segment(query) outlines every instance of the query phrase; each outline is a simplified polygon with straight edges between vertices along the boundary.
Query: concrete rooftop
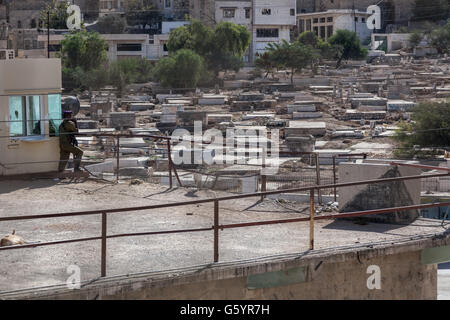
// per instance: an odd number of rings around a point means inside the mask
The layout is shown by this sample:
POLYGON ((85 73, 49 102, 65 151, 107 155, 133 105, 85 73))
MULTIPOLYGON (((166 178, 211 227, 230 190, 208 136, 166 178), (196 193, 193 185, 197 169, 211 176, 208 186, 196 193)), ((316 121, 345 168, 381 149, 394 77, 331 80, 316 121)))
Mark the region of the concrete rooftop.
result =
MULTIPOLYGON (((88 181, 81 183, 70 183, 66 181, 40 180, 16 181, 0 181, 0 216, 13 216, 149 205, 193 200, 226 195, 225 193, 181 188, 169 190, 163 186, 145 183, 134 186, 124 182, 117 185, 88 181)), ((153 272, 209 264, 213 262, 213 231, 203 232, 108 239, 107 275, 111 276, 147 272, 153 272)), ((77 243, 0 252, 0 292, 36 287, 64 284, 69 275, 66 271, 69 265, 75 264, 80 267, 82 281, 99 278, 100 272, 100 241, 77 243)), ((304 253, 308 250, 309 228, 308 222, 224 230, 220 232, 220 262, 230 262, 289 254, 304 253)), ((372 246, 376 243, 393 244, 410 240, 415 237, 428 237, 446 231, 437 220, 420 219, 411 225, 396 225, 376 224, 358 225, 348 221, 317 221, 315 232, 315 249, 335 252, 339 249, 372 246)), ((213 224, 213 204, 206 204, 131 213, 117 213, 108 215, 108 235, 122 233, 209 227, 213 224)), ((10 233, 13 229, 28 242, 43 242, 101 235, 101 216, 85 216, 31 221, 0 222, 0 237, 10 233)), ((274 200, 268 199, 259 204, 257 198, 220 202, 220 224, 290 218, 309 215, 307 205, 290 203, 281 205, 274 200), (302 213, 291 211, 285 207, 293 207, 302 213)))

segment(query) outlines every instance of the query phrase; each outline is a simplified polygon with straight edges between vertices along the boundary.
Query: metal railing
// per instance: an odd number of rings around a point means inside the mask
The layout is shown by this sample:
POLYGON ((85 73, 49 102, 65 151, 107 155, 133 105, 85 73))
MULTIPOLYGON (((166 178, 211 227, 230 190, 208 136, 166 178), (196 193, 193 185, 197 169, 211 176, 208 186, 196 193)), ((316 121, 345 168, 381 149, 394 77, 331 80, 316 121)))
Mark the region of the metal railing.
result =
POLYGON ((219 262, 219 231, 227 229, 279 224, 302 222, 309 222, 310 227, 309 236, 309 250, 314 250, 314 222, 317 220, 356 217, 392 212, 415 210, 426 208, 445 206, 450 206, 450 202, 446 202, 425 204, 354 212, 319 216, 315 216, 315 191, 328 188, 347 187, 370 184, 414 180, 430 177, 445 177, 450 176, 450 168, 447 173, 441 174, 421 175, 381 179, 326 185, 319 185, 292 189, 260 192, 254 193, 220 197, 219 198, 198 200, 174 203, 145 206, 75 212, 7 217, 0 217, 0 222, 11 221, 45 219, 67 217, 101 215, 102 226, 100 236, 73 239, 39 243, 28 244, 0 247, 0 251, 21 249, 88 241, 101 240, 101 278, 106 276, 107 239, 127 237, 182 233, 213 231, 214 242, 213 253, 213 262, 219 262), (130 233, 107 235, 107 219, 109 214, 158 209, 164 208, 186 206, 207 203, 214 203, 213 223, 212 227, 134 233, 130 233), (300 192, 302 191, 309 191, 310 195, 310 213, 309 217, 286 219, 281 219, 229 224, 220 224, 219 209, 220 202, 254 197, 265 197, 269 195, 284 193, 300 192))

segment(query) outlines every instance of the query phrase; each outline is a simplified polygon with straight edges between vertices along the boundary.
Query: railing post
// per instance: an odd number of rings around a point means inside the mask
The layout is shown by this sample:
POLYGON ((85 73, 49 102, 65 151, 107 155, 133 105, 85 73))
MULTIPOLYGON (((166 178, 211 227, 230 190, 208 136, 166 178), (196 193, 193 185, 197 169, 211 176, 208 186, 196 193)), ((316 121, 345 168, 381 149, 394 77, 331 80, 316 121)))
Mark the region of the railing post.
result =
POLYGON ((117 136, 117 149, 116 156, 117 164, 116 179, 117 184, 119 181, 120 162, 120 136, 117 136))
MULTIPOLYGON (((261 190, 262 192, 266 192, 267 190, 267 181, 265 169, 266 167, 266 163, 265 158, 266 150, 267 149, 263 148, 262 156, 262 160, 261 179, 261 190)), ((265 197, 263 194, 261 197, 261 201, 263 201, 265 197)))
POLYGON ((216 200, 214 202, 214 262, 218 262, 219 260, 219 202, 220 201, 216 200))
POLYGON ((310 250, 314 250, 314 215, 315 211, 314 204, 315 199, 314 198, 314 189, 310 189, 310 239, 309 248, 310 250))
MULTIPOLYGON (((321 184, 320 170, 319 155, 318 153, 315 154, 316 164, 316 184, 319 185, 321 184)), ((318 196, 318 203, 321 204, 322 204, 321 193, 320 189, 317 190, 318 196)))
MULTIPOLYGON (((337 182, 336 175, 336 157, 337 156, 333 155, 333 184, 335 185, 336 183, 337 182)), ((336 186, 335 186, 334 187, 334 200, 336 203, 337 199, 337 191, 336 186)))
POLYGON ((169 178, 170 188, 174 187, 173 186, 172 175, 172 166, 171 151, 170 140, 167 140, 168 148, 168 158, 169 174, 169 178))
POLYGON ((101 277, 105 277, 106 275, 106 262, 107 242, 107 215, 104 211, 102 214, 102 233, 101 252, 101 277))

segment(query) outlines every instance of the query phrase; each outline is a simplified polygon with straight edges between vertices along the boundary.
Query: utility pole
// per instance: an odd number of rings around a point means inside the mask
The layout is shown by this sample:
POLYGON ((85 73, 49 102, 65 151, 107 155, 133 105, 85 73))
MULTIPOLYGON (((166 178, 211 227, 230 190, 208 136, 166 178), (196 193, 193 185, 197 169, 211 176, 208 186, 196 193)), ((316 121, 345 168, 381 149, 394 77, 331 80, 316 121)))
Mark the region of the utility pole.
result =
POLYGON ((353 0, 353 14, 354 18, 353 16, 354 24, 354 32, 357 33, 356 15, 355 5, 355 1, 353 0))
POLYGON ((50 59, 50 11, 48 11, 47 14, 47 35, 48 40, 47 45, 48 59, 50 59))
POLYGON ((252 65, 254 62, 254 49, 255 49, 253 45, 254 41, 253 42, 254 32, 254 27, 255 7, 254 0, 251 0, 251 11, 250 9, 251 15, 251 20, 250 24, 251 34, 250 53, 249 57, 249 61, 252 65))

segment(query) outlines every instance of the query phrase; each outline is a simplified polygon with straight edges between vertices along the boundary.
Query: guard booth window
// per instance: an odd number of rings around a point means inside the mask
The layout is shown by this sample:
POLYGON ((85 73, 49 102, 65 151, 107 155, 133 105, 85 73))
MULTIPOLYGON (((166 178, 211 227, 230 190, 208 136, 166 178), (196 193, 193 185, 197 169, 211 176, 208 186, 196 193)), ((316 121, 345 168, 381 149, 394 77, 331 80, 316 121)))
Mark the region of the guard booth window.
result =
POLYGON ((48 99, 49 119, 49 135, 52 136, 58 136, 59 132, 59 125, 61 124, 62 120, 61 94, 51 94, 53 95, 48 95, 48 99))
POLYGON ((11 96, 9 99, 10 123, 10 136, 33 136, 42 134, 41 123, 41 96, 11 96))

